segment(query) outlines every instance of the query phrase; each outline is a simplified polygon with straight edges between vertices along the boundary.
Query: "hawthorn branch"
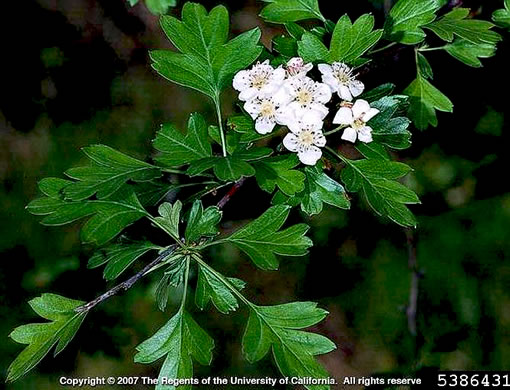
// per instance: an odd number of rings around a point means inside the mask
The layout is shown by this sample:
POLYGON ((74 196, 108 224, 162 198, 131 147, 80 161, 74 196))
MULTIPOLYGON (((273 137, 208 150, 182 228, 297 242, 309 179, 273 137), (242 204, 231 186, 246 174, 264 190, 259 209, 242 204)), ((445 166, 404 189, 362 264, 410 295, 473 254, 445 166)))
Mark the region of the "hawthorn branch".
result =
POLYGON ((246 180, 244 177, 242 178, 236 182, 234 184, 229 190, 220 200, 217 204, 218 209, 222 209, 240 189, 246 180))
POLYGON ((421 275, 418 269, 415 237, 412 229, 405 229, 408 249, 408 267, 411 272, 411 281, 409 298, 409 302, 406 311, 409 332, 415 337, 417 333, 416 314, 417 316, 417 307, 419 288, 419 280, 421 275))
POLYGON ((99 304, 122 291, 125 291, 129 289, 139 280, 143 277, 154 267, 160 263, 172 253, 176 249, 176 245, 172 245, 163 251, 158 257, 148 264, 140 271, 125 281, 119 284, 101 295, 95 299, 85 304, 74 309, 77 313, 87 312, 99 304))

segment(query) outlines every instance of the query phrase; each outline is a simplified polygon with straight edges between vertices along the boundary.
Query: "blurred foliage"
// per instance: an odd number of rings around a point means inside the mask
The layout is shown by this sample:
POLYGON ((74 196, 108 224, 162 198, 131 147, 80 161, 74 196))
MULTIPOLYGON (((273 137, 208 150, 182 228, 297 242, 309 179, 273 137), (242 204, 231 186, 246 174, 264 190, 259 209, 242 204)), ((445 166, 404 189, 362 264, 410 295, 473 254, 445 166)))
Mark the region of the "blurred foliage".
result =
MULTIPOLYGON (((296 212, 290 216, 293 224, 305 219, 310 225, 314 245, 308 258, 285 258, 278 273, 255 270, 246 256, 233 246, 212 249, 209 258, 223 273, 247 280, 247 294, 260 303, 283 303, 295 299, 316 300, 332 314, 318 329, 340 347, 324 358, 324 363, 335 377, 376 373, 411 372, 429 367, 445 369, 506 369, 510 360, 510 263, 510 185, 506 179, 509 163, 507 105, 494 91, 509 86, 505 60, 510 52, 508 32, 496 59, 485 60, 483 70, 461 68, 446 54, 426 56, 435 70, 435 82, 455 104, 454 114, 442 114, 439 128, 413 134, 413 147, 398 156, 416 170, 405 180, 419 194, 423 204, 412 208, 418 217, 417 243, 418 265, 424 276, 419 281, 418 336, 409 335, 405 310, 409 297, 410 273, 407 267, 407 249, 403 231, 374 217, 361 201, 349 214, 327 205, 322 216, 306 218, 296 212)), ((75 0, 56 5, 51 0, 39 0, 26 3, 9 2, 1 16, 5 49, 11 59, 5 62, 0 100, 0 249, 2 256, 0 283, 1 334, 6 335, 16 326, 36 318, 25 301, 48 291, 82 300, 91 299, 106 289, 100 270, 85 270, 92 250, 79 244, 77 225, 60 228, 44 228, 23 207, 37 195, 36 182, 46 176, 56 176, 86 160, 79 149, 94 142, 107 144, 140 159, 150 153, 150 142, 161 122, 172 122, 183 128, 187 111, 200 111, 210 119, 214 115, 195 92, 183 90, 161 80, 148 66, 147 49, 165 46, 155 17, 122 1, 95 1, 75 0), (27 22, 15 32, 7 20, 26 14, 27 22)), ((23 380, 8 386, 12 389, 54 389, 60 375, 80 377, 93 376, 140 375, 157 376, 158 368, 133 364, 134 347, 161 327, 174 314, 180 294, 171 295, 167 312, 158 312, 155 302, 156 280, 146 280, 122 296, 115 297, 90 314, 68 349, 55 359, 49 358, 23 380)), ((217 312, 193 315, 217 342, 211 367, 196 366, 197 376, 217 375, 278 376, 268 359, 252 365, 241 359, 240 341, 247 312, 243 309, 228 318, 217 312)), ((243 220, 262 214, 254 200, 268 204, 271 200, 248 182, 226 209, 223 230, 229 231, 243 220)), ((394 59, 383 57, 366 77, 366 85, 377 86, 380 72, 404 89, 414 77, 413 53, 402 52, 398 57, 400 72, 392 67, 394 59)), ((382 21, 384 0, 320 6, 323 14, 334 20, 347 12, 352 19, 370 10, 382 21)), ((253 1, 224 1, 232 12, 234 30, 246 30, 260 23, 256 17, 262 5, 253 1)), ((3 373, 20 349, 15 342, 4 340, 1 364, 3 373)), ((465 1, 488 17, 500 4, 485 5, 480 1, 465 1)), ((264 26, 265 39, 279 30, 264 26)), ((202 1, 208 8, 217 2, 202 1)))

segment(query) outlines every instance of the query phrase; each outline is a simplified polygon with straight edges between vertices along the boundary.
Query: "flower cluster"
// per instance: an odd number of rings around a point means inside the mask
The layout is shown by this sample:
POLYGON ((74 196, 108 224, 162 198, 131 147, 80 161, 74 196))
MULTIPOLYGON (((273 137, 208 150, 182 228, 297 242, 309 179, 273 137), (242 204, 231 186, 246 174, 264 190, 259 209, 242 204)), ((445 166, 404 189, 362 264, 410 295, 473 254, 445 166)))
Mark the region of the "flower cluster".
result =
POLYGON ((306 64, 301 57, 291 58, 285 67, 280 66, 276 68, 270 65, 269 60, 254 65, 251 69, 238 72, 234 78, 233 86, 239 92, 239 99, 244 102, 244 109, 255 121, 255 128, 258 133, 265 134, 272 132, 276 125, 286 126, 290 131, 283 140, 283 144, 289 151, 296 152, 301 162, 307 165, 315 165, 322 155, 321 148, 326 145, 326 139, 323 133, 323 121, 329 113, 329 108, 325 105, 330 102, 334 92, 342 99, 341 107, 334 118, 333 123, 346 127, 342 136, 344 140, 354 142, 358 139, 363 142, 372 142, 371 129, 366 123, 380 111, 370 107, 369 103, 361 99, 352 103, 353 98, 360 96, 364 89, 363 83, 356 79, 352 69, 343 63, 319 64, 318 68, 322 75, 322 82, 315 81, 307 75, 313 68, 313 64, 306 64))

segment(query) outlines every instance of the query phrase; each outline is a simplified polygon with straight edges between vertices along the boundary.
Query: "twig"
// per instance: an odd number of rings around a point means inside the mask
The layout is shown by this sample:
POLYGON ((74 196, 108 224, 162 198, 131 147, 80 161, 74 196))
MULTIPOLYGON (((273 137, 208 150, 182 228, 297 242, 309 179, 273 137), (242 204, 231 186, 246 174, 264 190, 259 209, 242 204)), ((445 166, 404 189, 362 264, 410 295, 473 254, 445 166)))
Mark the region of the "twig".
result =
POLYGON ((150 263, 146 265, 143 269, 134 275, 130 278, 109 290, 95 299, 83 305, 76 308, 75 311, 79 313, 88 311, 97 305, 117 294, 121 291, 125 291, 132 287, 136 282, 144 276, 155 266, 164 260, 170 254, 176 249, 176 245, 173 245, 163 251, 159 256, 150 263))
POLYGON ((417 316, 417 306, 419 287, 419 280, 421 276, 418 270, 415 237, 412 229, 406 229, 405 231, 407 240, 408 252, 408 267, 411 272, 411 282, 409 298, 409 303, 406 310, 406 316, 407 314, 409 332, 415 337, 417 333, 416 314, 417 316))
POLYGON ((246 179, 246 178, 243 177, 233 185, 230 189, 217 204, 218 209, 222 209, 238 191, 244 183, 246 179))

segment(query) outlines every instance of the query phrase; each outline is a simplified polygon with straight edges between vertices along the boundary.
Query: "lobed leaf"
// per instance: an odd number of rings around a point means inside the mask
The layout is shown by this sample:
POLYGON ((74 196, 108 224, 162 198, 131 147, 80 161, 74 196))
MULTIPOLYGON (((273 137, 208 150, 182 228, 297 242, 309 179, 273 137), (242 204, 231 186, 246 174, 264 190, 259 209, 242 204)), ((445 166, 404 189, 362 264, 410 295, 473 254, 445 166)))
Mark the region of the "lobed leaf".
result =
POLYGON ((204 211, 201 200, 197 200, 193 204, 188 220, 187 226, 185 232, 185 237, 188 244, 198 241, 201 237, 211 237, 217 235, 218 233, 217 225, 221 219, 222 213, 217 206, 209 206, 204 211))
POLYGON ((116 279, 119 276, 137 260, 145 254, 152 250, 158 250, 162 248, 149 242, 138 242, 126 244, 126 243, 112 245, 104 249, 96 251, 89 261, 87 265, 88 268, 95 268, 105 264, 107 264, 103 273, 104 278, 108 281, 116 279))
MULTIPOLYGON (((166 356, 160 371, 158 384, 155 390, 174 390, 178 387, 172 385, 166 385, 162 378, 179 379, 188 379, 193 377, 193 359, 203 365, 210 365, 212 358, 212 350, 214 347, 214 341, 195 321, 188 313, 183 310, 179 310, 179 312, 173 317, 151 337, 136 347, 138 352, 134 359, 136 363, 150 364, 163 357, 166 356)), ((187 384, 178 385, 179 389, 186 389, 190 390, 192 386, 187 384)))
POLYGON ((81 301, 73 300, 58 295, 45 293, 29 302, 30 305, 35 312, 45 319, 50 320, 50 322, 29 324, 20 326, 13 330, 10 336, 13 340, 19 343, 28 345, 16 358, 11 364, 8 369, 7 380, 9 382, 17 380, 37 365, 48 353, 55 346, 55 355, 61 352, 69 343, 73 338, 80 326, 86 316, 86 312, 82 313, 77 313, 73 310, 85 303, 81 301))
MULTIPOLYGON (((237 310, 238 304, 236 297, 232 293, 219 278, 205 267, 199 265, 197 285, 195 293, 195 303, 202 311, 206 308, 209 301, 212 301, 215 307, 223 314, 228 314, 229 312, 237 310)), ((233 278, 227 278, 236 288, 240 290, 244 287, 245 283, 241 280, 233 278)))
POLYGON ((230 242, 246 253, 259 268, 267 270, 273 270, 278 268, 279 262, 275 255, 300 256, 307 254, 307 249, 313 245, 310 239, 305 235, 309 228, 307 225, 303 224, 294 225, 284 230, 279 231, 290 213, 290 206, 278 205, 268 209, 265 213, 230 236, 224 239, 224 241, 230 242))
POLYGON ((306 177, 304 190, 294 196, 288 197, 278 191, 273 198, 273 204, 287 204, 293 206, 301 205, 301 210, 310 216, 322 213, 323 205, 325 203, 341 209, 350 209, 350 202, 343 186, 325 174, 318 166, 314 167, 306 167, 304 170, 306 177))
MULTIPOLYGON (((316 334, 299 330, 316 324, 325 318, 327 312, 316 307, 317 303, 307 302, 297 302, 274 306, 255 306, 251 307, 249 319, 242 339, 243 352, 247 360, 252 363, 261 360, 271 349, 280 372, 287 377, 298 377, 327 378, 328 374, 316 360, 314 356, 331 352, 337 347, 326 337, 316 334)), ((330 389, 329 385, 306 385, 307 389, 330 389)))
POLYGON ((445 41, 452 42, 455 36, 456 36, 475 45, 494 45, 502 39, 499 34, 491 30, 495 25, 487 21, 479 20, 469 19, 470 11, 468 8, 456 8, 451 11, 436 21, 426 25, 425 28, 431 30, 439 37, 445 41))
POLYGON ((63 190, 64 197, 68 199, 77 201, 87 199, 94 195, 99 199, 105 199, 111 196, 124 187, 127 181, 144 182, 159 178, 161 176, 161 172, 159 168, 126 155, 105 145, 94 145, 83 148, 84 152, 90 160, 90 165, 86 166, 69 169, 66 173, 67 176, 78 181, 70 183, 63 190))
POLYGON ((266 5, 261 11, 260 16, 269 22, 278 23, 287 23, 310 19, 318 19, 322 21, 326 20, 319 10, 318 0, 262 0, 270 4, 266 5))
POLYGON ((422 28, 426 25, 434 21, 436 17, 436 13, 441 7, 440 1, 436 0, 399 0, 392 8, 384 25, 385 35, 387 39, 405 44, 417 44, 424 40, 426 35, 422 28))
POLYGON ((286 195, 291 196, 298 192, 301 192, 304 188, 305 174, 297 170, 291 169, 299 165, 299 161, 296 155, 287 154, 282 156, 267 158, 262 161, 255 164, 256 178, 257 182, 261 189, 270 193, 274 192, 275 188, 277 187, 286 195))
POLYGON ((373 128, 373 140, 379 143, 395 149, 407 149, 411 144, 411 133, 407 130, 410 124, 410 120, 404 117, 395 117, 395 115, 402 105, 407 103, 407 96, 392 96, 388 97, 384 97, 370 104, 372 107, 380 110, 380 113, 369 122, 369 126, 373 128))
MULTIPOLYGON (((84 243, 93 243, 100 246, 106 243, 115 237, 125 228, 134 222, 147 215, 147 213, 131 188, 126 187, 117 191, 114 195, 107 199, 101 200, 94 200, 72 201, 61 199, 54 195, 44 198, 35 199, 26 207, 32 214, 45 216, 41 223, 48 226, 58 226, 70 223, 86 217, 90 217, 81 230, 81 238, 84 243)), ((57 192, 62 193, 72 182, 63 180, 56 181, 52 179, 52 185, 57 183, 62 188, 57 192)), ((48 185, 48 178, 39 183, 43 188, 48 185)), ((53 189, 57 191, 57 186, 53 189)))
POLYGON ((402 226, 412 227, 416 226, 416 219, 406 206, 406 204, 415 204, 420 202, 416 194, 395 180, 404 176, 411 170, 407 165, 382 159, 363 159, 354 161, 345 159, 347 165, 342 171, 341 177, 346 186, 347 190, 353 192, 362 192, 366 200, 373 210, 379 215, 387 217, 396 223, 402 226))
POLYGON ((425 130, 430 125, 436 127, 438 123, 436 114, 436 110, 447 112, 453 112, 453 104, 447 97, 427 80, 419 74, 415 80, 402 92, 410 97, 410 106, 408 114, 418 129, 425 130))
POLYGON ((504 0, 504 8, 502 9, 495 10, 492 16, 492 20, 498 25, 502 27, 509 28, 510 28, 510 0, 504 0))
POLYGON ((496 49, 494 45, 490 44, 474 44, 468 41, 461 39, 456 39, 452 43, 445 45, 445 50, 452 56, 467 65, 477 68, 483 66, 479 58, 489 58, 495 55, 496 49))
POLYGON ((364 14, 353 23, 347 14, 342 16, 336 25, 332 37, 330 47, 329 62, 337 61, 346 63, 351 65, 356 66, 364 61, 361 57, 380 40, 383 34, 383 29, 374 30, 375 20, 372 14, 364 14))
POLYGON ((179 167, 201 159, 211 157, 212 155, 212 149, 207 137, 208 133, 206 123, 202 115, 195 113, 189 116, 187 133, 183 136, 173 125, 169 124, 162 125, 161 129, 153 142, 154 147, 161 153, 155 158, 161 165, 169 167, 179 167))
POLYGON ((240 70, 245 68, 255 61, 263 51, 259 43, 261 33, 258 28, 243 33, 228 42, 229 22, 228 10, 223 6, 217 6, 208 13, 202 5, 189 2, 183 5, 181 21, 172 16, 162 16, 161 25, 167 36, 179 52, 164 50, 155 50, 150 53, 154 69, 165 78, 180 85, 192 88, 205 94, 217 102, 221 93, 232 81, 234 75, 240 70))

